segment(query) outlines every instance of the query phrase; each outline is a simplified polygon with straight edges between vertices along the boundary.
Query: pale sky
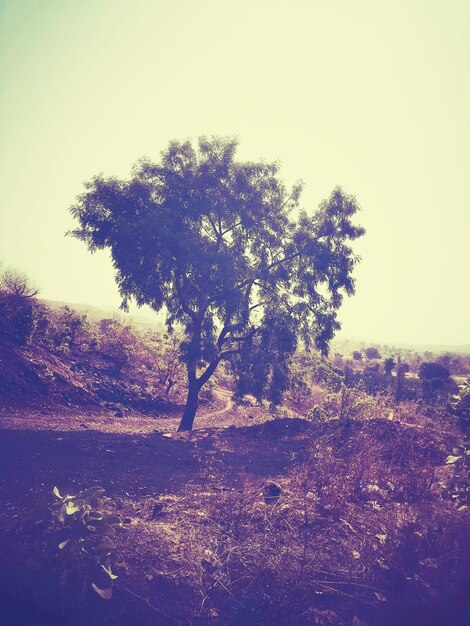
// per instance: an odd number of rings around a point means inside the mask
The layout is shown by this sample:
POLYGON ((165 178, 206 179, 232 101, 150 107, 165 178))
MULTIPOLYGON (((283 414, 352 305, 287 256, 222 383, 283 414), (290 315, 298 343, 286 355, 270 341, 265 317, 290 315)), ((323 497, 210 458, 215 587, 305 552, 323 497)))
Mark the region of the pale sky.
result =
POLYGON ((40 287, 44 298, 118 307, 119 299, 109 258, 103 253, 90 256, 83 244, 63 235, 74 224, 67 210, 87 180, 97 173, 127 177, 132 164, 143 155, 156 158, 169 140, 217 134, 239 137, 239 158, 280 160, 286 181, 304 180, 303 205, 310 211, 338 185, 355 196, 363 209, 358 220, 368 231, 355 248, 363 260, 356 273, 358 293, 344 304, 341 314, 344 335, 383 343, 470 344, 470 287, 469 282, 470 198, 466 188, 470 179, 470 0, 206 0, 0 0, 0 189, 0 261, 26 271, 40 287))

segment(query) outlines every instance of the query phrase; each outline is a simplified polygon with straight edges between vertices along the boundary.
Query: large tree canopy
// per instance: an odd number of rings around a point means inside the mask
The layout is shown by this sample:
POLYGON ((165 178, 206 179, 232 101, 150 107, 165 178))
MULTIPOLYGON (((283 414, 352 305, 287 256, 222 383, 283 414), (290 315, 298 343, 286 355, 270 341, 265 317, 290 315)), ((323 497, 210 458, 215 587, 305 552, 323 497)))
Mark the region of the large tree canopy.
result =
POLYGON ((289 190, 279 177, 278 163, 240 162, 235 159, 237 141, 230 139, 201 137, 196 147, 189 141, 171 142, 156 164, 145 159, 135 164, 130 181, 99 176, 86 184, 86 191, 70 210, 80 225, 72 234, 85 242, 91 251, 106 248, 110 249, 124 306, 133 298, 140 305, 147 304, 157 311, 166 308, 168 325, 181 324, 186 332, 181 354, 188 370, 188 399, 180 429, 191 428, 196 410, 199 391, 223 359, 241 359, 253 349, 274 349, 278 355, 291 353, 298 337, 326 353, 329 342, 338 328, 337 313, 344 294, 354 294, 353 268, 358 261, 349 244, 365 232, 350 220, 358 209, 356 201, 337 188, 312 216, 298 209, 301 183, 289 190))

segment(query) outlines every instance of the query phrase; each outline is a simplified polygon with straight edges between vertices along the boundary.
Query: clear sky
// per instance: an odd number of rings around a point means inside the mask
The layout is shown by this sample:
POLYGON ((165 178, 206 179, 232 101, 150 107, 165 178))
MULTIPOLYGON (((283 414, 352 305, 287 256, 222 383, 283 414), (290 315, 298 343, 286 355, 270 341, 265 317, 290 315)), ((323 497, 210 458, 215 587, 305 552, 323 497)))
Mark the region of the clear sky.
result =
POLYGON ((280 159, 286 180, 304 179, 303 205, 312 210, 337 184, 356 196, 362 208, 359 220, 368 230, 356 248, 363 260, 357 271, 357 294, 345 303, 341 315, 345 335, 387 343, 470 344, 470 195, 470 0, 122 0, 0 0, 0 189, 0 260, 30 273, 46 298, 111 306, 119 303, 110 262, 105 253, 90 255, 83 244, 63 235, 73 224, 68 210, 85 181, 96 174, 127 176, 133 162, 143 155, 156 158, 169 139, 218 134, 239 136, 241 159, 280 159))

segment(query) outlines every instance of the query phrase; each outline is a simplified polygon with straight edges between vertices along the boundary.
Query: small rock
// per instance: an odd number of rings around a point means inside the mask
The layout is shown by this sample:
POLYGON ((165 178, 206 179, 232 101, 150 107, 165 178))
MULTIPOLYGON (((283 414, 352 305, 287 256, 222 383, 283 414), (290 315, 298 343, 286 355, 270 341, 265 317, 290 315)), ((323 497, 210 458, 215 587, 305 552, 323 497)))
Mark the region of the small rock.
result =
POLYGON ((264 500, 266 504, 274 504, 278 501, 281 494, 282 490, 280 486, 273 482, 269 482, 264 485, 263 490, 264 500))

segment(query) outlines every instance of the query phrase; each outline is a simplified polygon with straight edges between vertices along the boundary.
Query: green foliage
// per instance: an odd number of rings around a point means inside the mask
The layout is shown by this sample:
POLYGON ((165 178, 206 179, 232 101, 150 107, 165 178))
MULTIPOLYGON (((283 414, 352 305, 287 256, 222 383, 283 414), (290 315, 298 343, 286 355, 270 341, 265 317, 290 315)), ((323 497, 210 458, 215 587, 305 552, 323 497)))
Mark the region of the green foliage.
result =
POLYGON ((291 360, 290 372, 289 391, 289 397, 295 405, 299 405, 311 396, 311 386, 309 382, 309 378, 302 367, 302 364, 297 357, 291 360))
POLYGON ((66 305, 55 311, 50 309, 47 314, 48 322, 44 334, 43 343, 53 351, 59 354, 67 354, 71 352, 80 352, 85 351, 96 345, 96 339, 92 331, 91 326, 85 314, 80 314, 66 305))
POLYGON ((451 400, 450 404, 452 412, 459 418, 459 422, 463 429, 467 429, 470 425, 470 378, 464 384, 459 387, 459 394, 454 395, 451 400))
POLYGON ((393 358, 394 357, 389 357, 384 360, 384 371, 387 376, 391 375, 394 368, 395 368, 396 364, 393 358))
POLYGON ((328 359, 322 357, 316 353, 313 353, 311 359, 310 365, 311 369, 310 371, 313 382, 325 386, 330 391, 335 392, 340 390, 343 384, 344 378, 340 370, 334 367, 328 359))
POLYGON ((13 270, 6 270, 0 277, 0 335, 21 346, 25 345, 29 343, 34 329, 34 308, 35 298, 39 291, 32 286, 26 275, 13 270))
POLYGON ((181 334, 177 332, 156 334, 152 333, 140 334, 137 348, 133 354, 131 365, 132 371, 138 375, 147 375, 150 371, 155 378, 156 385, 163 390, 165 397, 180 401, 182 400, 182 382, 184 378, 183 366, 180 356, 180 347, 182 340, 181 334))
POLYGON ((380 359, 381 355, 379 351, 376 347, 368 347, 370 348, 366 348, 364 352, 367 359, 380 359))
POLYGON ((242 351, 232 358, 232 367, 237 376, 236 395, 239 399, 248 394, 252 394, 260 403, 265 394, 273 407, 279 405, 282 401, 284 392, 288 389, 290 383, 289 374, 290 360, 296 349, 297 341, 292 321, 287 315, 282 316, 273 313, 266 322, 259 335, 253 337, 248 344, 249 349, 242 351))
POLYGON ((104 319, 99 322, 98 341, 98 350, 113 363, 113 369, 115 376, 119 376, 123 368, 130 365, 133 357, 137 352, 139 348, 137 335, 132 328, 116 319, 104 319))
POLYGON ((309 416, 313 421, 318 422, 327 422, 333 420, 338 419, 338 400, 337 395, 333 393, 328 393, 324 398, 321 404, 315 404, 310 411, 309 416))
POLYGON ((325 396, 320 404, 315 404, 310 413, 310 418, 316 421, 329 421, 334 419, 343 420, 368 420, 387 416, 391 413, 392 401, 388 394, 383 394, 373 397, 363 389, 361 383, 353 387, 348 387, 342 384, 340 390, 336 393, 329 393, 325 396))
POLYGON ((423 394, 425 398, 430 398, 440 393, 445 391, 446 384, 450 382, 450 373, 448 369, 439 363, 433 362, 424 362, 420 364, 419 373, 419 378, 421 379, 422 383, 423 394))
MULTIPOLYGON (((133 298, 139 305, 148 304, 156 311, 166 308, 168 327, 181 323, 185 334, 181 354, 187 368, 189 386, 187 412, 182 428, 191 428, 199 391, 214 373, 219 363, 256 347, 255 335, 262 343, 277 316, 281 321, 288 318, 292 333, 325 352, 339 324, 336 316, 344 294, 354 294, 353 270, 358 260, 349 244, 365 232, 350 221, 359 208, 355 199, 337 188, 312 216, 297 211, 302 185, 298 184, 289 190, 280 178, 278 163, 235 161, 236 140, 201 138, 196 147, 190 142, 171 142, 156 164, 145 160, 136 164, 129 181, 99 176, 91 180, 71 211, 79 226, 71 234, 85 242, 90 251, 108 248, 111 254, 124 307, 133 298)), ((281 388, 287 385, 279 371, 273 374, 281 388)), ((277 390, 269 391, 273 401, 277 401, 277 390)), ((261 379, 267 380, 260 368, 261 379)))
POLYGON ((439 380, 446 383, 450 376, 449 370, 444 366, 439 363, 431 362, 424 362, 420 364, 419 373, 419 378, 422 380, 439 380))
POLYGON ((59 528, 53 535, 60 571, 60 579, 63 585, 73 579, 83 582, 83 588, 89 586, 103 599, 111 599, 113 582, 117 577, 111 568, 118 559, 116 548, 113 540, 122 523, 118 516, 107 514, 104 509, 104 489, 100 487, 92 487, 75 496, 70 495, 62 496, 56 486, 53 491, 57 499, 52 509, 54 519, 59 528))
POLYGON ((463 510, 468 508, 470 496, 470 438, 466 436, 461 445, 454 447, 451 454, 446 458, 446 464, 454 467, 454 472, 451 478, 443 484, 443 493, 444 497, 453 500, 459 510, 463 510))
POLYGON ((289 376, 289 386, 287 399, 288 403, 292 403, 297 408, 301 408, 305 401, 306 403, 312 395, 312 384, 325 388, 330 392, 336 392, 340 390, 344 381, 344 377, 342 373, 338 368, 334 367, 330 361, 315 351, 302 350, 297 351, 290 359, 290 363, 288 372, 289 376))

